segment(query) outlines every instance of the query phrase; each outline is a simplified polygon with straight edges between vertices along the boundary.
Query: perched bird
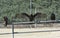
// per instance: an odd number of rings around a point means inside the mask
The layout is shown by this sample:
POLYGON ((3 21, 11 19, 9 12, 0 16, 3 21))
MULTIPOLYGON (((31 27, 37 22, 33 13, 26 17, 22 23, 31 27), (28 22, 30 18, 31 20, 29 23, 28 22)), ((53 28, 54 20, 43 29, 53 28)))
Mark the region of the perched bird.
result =
POLYGON ((51 20, 55 20, 55 14, 53 12, 51 15, 51 20))
POLYGON ((5 16, 2 18, 4 19, 5 27, 7 27, 8 22, 8 18, 9 17, 5 16))
POLYGON ((29 14, 23 13, 20 14, 27 17, 28 17, 30 21, 33 21, 36 16, 40 16, 41 14, 42 13, 37 13, 33 15, 34 14, 27 15, 29 14))
POLYGON ((29 19, 29 21, 33 21, 35 18, 36 17, 42 17, 40 16, 45 17, 45 14, 39 13, 33 14, 35 15, 31 14, 29 15, 26 13, 22 13, 20 14, 16 14, 16 17, 18 17, 22 16, 24 19, 24 17, 28 17, 29 19))

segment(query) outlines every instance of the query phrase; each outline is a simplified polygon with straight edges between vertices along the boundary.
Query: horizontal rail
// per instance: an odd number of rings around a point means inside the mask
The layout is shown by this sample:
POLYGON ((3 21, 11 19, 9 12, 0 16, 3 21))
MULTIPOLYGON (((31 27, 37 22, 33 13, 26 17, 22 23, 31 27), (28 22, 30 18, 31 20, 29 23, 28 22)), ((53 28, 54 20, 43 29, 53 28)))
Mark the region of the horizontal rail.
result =
POLYGON ((60 23, 60 20, 49 20, 47 21, 42 21, 34 22, 36 21, 30 22, 12 22, 12 24, 33 24, 38 23, 36 24, 45 23, 60 23))

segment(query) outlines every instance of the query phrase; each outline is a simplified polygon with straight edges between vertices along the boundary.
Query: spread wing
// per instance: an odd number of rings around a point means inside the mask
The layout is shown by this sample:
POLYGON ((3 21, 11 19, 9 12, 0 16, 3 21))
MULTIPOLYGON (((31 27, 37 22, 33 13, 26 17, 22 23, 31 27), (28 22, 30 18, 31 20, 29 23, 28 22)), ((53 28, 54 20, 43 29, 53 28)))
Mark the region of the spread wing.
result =
POLYGON ((15 17, 18 18, 23 18, 30 17, 28 14, 24 13, 19 13, 21 14, 16 14, 15 17))
POLYGON ((39 18, 44 18, 48 15, 45 15, 47 14, 37 13, 33 16, 39 18))
POLYGON ((18 13, 14 15, 16 16, 13 18, 19 18, 20 14, 18 13))
POLYGON ((31 16, 26 13, 19 13, 21 14, 16 14, 15 17, 16 19, 20 19, 24 21, 28 21, 30 17, 31 16))
POLYGON ((29 17, 27 18, 31 17, 26 13, 21 13, 21 15, 25 16, 23 17, 29 17))
POLYGON ((42 13, 37 13, 33 16, 35 17, 34 21, 35 19, 38 20, 43 20, 43 17, 45 19, 47 15, 42 13))
POLYGON ((37 13, 33 16, 36 17, 41 17, 41 13, 37 13))

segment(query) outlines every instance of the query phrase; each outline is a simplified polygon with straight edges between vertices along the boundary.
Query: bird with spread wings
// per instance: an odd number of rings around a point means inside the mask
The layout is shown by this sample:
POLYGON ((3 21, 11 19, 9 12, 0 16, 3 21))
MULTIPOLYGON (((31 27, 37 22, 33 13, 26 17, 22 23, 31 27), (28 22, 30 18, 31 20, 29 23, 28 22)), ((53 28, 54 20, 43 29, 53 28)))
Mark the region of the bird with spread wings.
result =
POLYGON ((27 13, 22 13, 20 14, 16 14, 15 17, 22 18, 27 18, 25 17, 29 18, 29 21, 32 21, 36 18, 41 18, 41 17, 45 18, 46 16, 46 14, 38 13, 34 14, 34 15, 32 14, 28 15, 27 13))

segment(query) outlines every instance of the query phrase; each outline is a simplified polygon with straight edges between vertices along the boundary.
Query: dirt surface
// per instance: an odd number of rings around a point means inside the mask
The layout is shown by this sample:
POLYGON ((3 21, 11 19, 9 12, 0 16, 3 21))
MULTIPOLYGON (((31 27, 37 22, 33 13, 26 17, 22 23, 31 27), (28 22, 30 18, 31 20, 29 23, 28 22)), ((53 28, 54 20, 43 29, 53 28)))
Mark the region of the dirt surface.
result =
MULTIPOLYGON (((55 24, 49 23, 51 24, 24 24, 18 25, 14 25, 14 38, 60 38, 60 24, 58 23, 53 23, 55 24)), ((2 24, 0 24, 0 38, 12 38, 12 25, 8 25, 7 27, 3 27, 5 26, 2 24)))
MULTIPOLYGON (((60 28, 58 27, 44 27, 42 28, 15 28, 14 31, 14 38, 60 38, 60 28)), ((0 38, 12 38, 12 29, 10 28, 0 28, 0 38)))
MULTIPOLYGON (((47 23, 43 24, 20 24, 14 25, 14 28, 37 28, 48 27, 60 27, 60 23, 50 23, 46 24, 47 23)), ((5 28, 4 25, 5 24, 0 24, 0 28, 5 28)), ((6 28, 12 28, 12 24, 9 25, 8 24, 6 28)))

